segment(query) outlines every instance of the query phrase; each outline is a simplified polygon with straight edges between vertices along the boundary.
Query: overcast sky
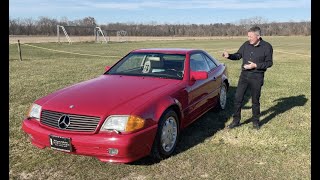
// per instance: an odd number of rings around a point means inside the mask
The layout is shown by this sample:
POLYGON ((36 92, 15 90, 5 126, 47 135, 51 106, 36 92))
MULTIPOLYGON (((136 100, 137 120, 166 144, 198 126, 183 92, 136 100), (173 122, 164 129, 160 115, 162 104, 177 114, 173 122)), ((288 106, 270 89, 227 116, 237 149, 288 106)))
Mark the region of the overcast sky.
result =
POLYGON ((311 0, 159 0, 155 1, 147 0, 9 0, 9 14, 10 18, 30 18, 37 19, 42 16, 52 18, 59 20, 65 17, 70 20, 81 19, 90 16, 95 18, 98 24, 103 24, 119 22, 122 23, 147 23, 165 24, 200 24, 223 23, 236 23, 243 19, 247 19, 255 17, 259 17, 268 22, 290 22, 311 21, 311 0))

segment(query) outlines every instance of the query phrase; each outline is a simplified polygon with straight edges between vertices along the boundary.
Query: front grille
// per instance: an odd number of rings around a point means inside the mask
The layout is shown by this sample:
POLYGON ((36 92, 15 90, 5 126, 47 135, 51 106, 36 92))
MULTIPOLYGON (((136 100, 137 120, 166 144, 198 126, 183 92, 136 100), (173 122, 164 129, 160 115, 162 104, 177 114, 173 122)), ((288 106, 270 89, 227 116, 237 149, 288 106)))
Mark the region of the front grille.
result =
POLYGON ((81 115, 69 114, 58 112, 43 110, 41 114, 41 117, 40 122, 45 125, 55 128, 60 129, 58 125, 59 118, 64 115, 68 115, 70 118, 70 125, 66 128, 64 130, 74 131, 91 132, 95 131, 96 128, 100 120, 100 118, 99 117, 91 116, 85 116, 81 115))

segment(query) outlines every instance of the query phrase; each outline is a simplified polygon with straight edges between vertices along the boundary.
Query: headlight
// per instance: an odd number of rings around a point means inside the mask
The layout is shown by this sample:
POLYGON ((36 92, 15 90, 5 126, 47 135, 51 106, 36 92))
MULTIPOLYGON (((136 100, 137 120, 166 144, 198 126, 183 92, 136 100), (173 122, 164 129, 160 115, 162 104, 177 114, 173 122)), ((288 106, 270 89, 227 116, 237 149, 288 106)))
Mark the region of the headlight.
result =
POLYGON ((32 104, 32 107, 31 105, 30 110, 27 116, 29 117, 27 118, 34 118, 38 120, 39 122, 40 118, 40 115, 42 107, 40 105, 36 104, 32 104))
POLYGON ((120 115, 111 115, 113 116, 109 116, 105 121, 100 130, 103 131, 107 131, 114 130, 122 132, 129 132, 137 130, 143 128, 145 121, 145 120, 141 118, 136 116, 120 115))

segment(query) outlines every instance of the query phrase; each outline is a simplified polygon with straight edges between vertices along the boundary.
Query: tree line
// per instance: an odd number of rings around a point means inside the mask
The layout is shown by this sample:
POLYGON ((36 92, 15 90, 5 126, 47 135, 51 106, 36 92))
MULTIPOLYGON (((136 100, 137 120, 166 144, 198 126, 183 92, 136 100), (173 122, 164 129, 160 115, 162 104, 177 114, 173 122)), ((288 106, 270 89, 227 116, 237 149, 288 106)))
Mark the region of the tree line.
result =
POLYGON ((255 17, 248 19, 242 19, 235 23, 223 23, 201 24, 157 24, 155 21, 147 24, 137 23, 111 23, 98 25, 93 17, 88 16, 82 19, 73 20, 69 20, 66 18, 62 18, 59 20, 47 17, 39 17, 38 19, 28 18, 9 18, 9 35, 38 35, 53 36, 57 35, 57 25, 64 26, 69 35, 85 36, 94 35, 95 31, 94 32, 95 27, 100 26, 104 33, 110 36, 116 35, 116 32, 121 30, 126 31, 128 36, 246 36, 249 28, 254 25, 258 25, 262 30, 262 34, 265 36, 279 36, 302 35, 307 36, 311 35, 311 21, 291 22, 268 22, 260 17, 255 17))

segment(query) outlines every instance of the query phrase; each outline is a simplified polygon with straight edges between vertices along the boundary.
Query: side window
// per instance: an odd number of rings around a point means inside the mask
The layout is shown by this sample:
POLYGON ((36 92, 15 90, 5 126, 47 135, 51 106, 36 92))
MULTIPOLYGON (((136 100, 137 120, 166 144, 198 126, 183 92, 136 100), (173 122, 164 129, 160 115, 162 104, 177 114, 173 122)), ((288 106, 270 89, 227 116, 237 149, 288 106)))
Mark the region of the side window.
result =
POLYGON ((211 60, 213 59, 210 59, 207 55, 203 54, 203 55, 205 58, 207 63, 208 63, 210 70, 211 70, 217 67, 217 65, 211 60))
POLYGON ((207 73, 210 69, 206 61, 203 56, 199 53, 195 54, 192 54, 190 57, 190 67, 192 71, 207 71, 207 73))

